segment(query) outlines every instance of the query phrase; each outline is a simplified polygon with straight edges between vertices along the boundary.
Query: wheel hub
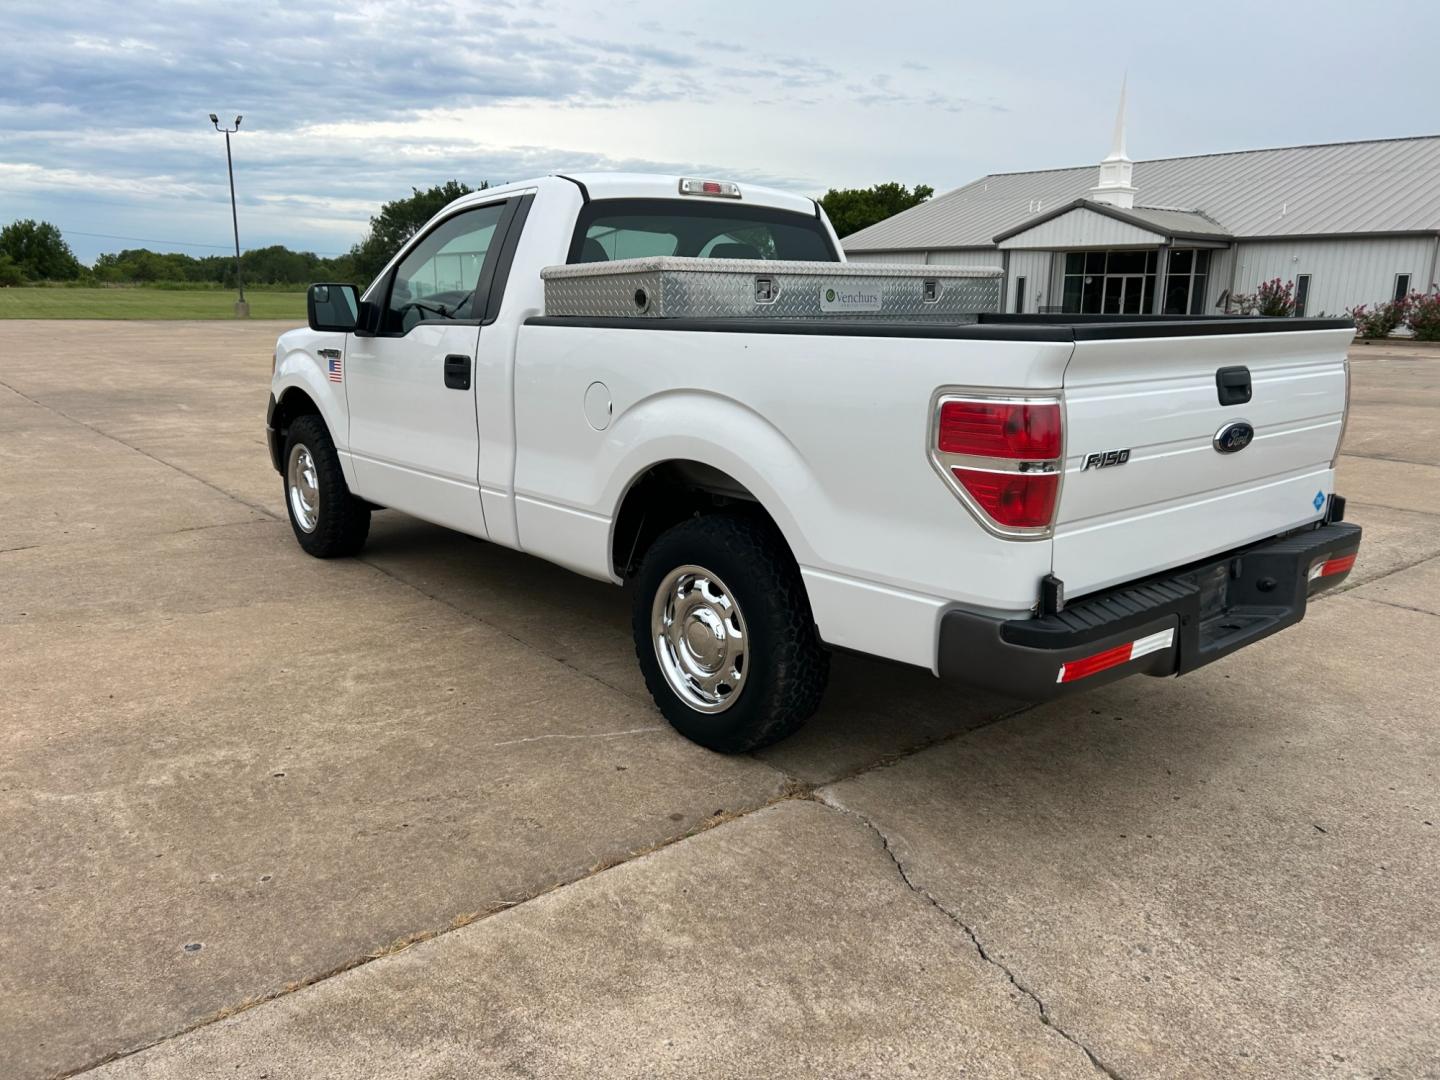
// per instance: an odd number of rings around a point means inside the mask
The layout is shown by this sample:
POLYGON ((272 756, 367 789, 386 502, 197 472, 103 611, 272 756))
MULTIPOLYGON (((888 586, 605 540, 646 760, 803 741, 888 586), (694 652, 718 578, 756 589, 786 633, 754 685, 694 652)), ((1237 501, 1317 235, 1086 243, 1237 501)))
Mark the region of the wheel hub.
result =
POLYGON ((716 671, 724 659, 726 634, 723 622, 711 608, 701 606, 691 610, 684 634, 685 641, 691 657, 697 665, 708 671, 716 671))
POLYGON ((313 456, 304 444, 298 443, 291 450, 287 470, 287 485, 290 508, 296 523, 305 533, 313 532, 318 522, 319 487, 318 476, 313 456))
POLYGON ((652 634, 661 670, 672 690, 697 712, 721 713, 736 701, 745 677, 746 639, 744 620, 731 592, 718 576, 700 566, 688 565, 677 568, 667 575, 657 590, 652 609, 652 634))

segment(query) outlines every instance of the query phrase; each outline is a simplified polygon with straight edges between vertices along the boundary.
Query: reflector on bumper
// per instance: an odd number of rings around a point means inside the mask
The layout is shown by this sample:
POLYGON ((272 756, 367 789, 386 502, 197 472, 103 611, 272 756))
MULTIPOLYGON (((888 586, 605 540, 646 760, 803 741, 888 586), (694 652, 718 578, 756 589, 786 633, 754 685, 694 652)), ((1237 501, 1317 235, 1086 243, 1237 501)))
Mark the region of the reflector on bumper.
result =
POLYGON ((1316 562, 1310 569, 1308 575, 1308 581, 1314 581, 1321 578, 1347 573, 1352 569, 1358 553, 1353 553, 1316 562))
POLYGON ((1123 664, 1133 659, 1171 647, 1174 640, 1174 629, 1170 628, 1084 658, 1061 665, 1056 679, 1056 683, 1068 683, 1123 664))

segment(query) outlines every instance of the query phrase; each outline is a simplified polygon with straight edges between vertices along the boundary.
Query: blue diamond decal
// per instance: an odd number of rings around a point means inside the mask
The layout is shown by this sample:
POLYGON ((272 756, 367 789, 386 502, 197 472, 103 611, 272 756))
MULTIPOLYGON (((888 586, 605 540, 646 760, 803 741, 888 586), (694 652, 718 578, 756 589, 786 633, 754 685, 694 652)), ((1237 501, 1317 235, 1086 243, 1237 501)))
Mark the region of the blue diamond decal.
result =
POLYGON ((1313 506, 1317 511, 1321 509, 1325 501, 1325 497, 1323 491, 1317 491, 1313 501, 1313 506))

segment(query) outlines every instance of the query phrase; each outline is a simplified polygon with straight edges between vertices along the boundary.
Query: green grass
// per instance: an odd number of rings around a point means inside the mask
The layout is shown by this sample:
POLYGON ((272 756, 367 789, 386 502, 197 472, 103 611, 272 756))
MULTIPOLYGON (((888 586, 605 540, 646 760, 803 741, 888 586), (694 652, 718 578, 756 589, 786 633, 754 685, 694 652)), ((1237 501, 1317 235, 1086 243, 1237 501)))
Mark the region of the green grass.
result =
MULTIPOLYGON (((235 293, 216 289, 95 288, 18 287, 0 289, 0 319, 107 319, 130 320, 192 320, 233 319, 235 293)), ((246 298, 251 305, 251 319, 283 319, 303 323, 306 318, 306 299, 304 291, 247 291, 246 298)))

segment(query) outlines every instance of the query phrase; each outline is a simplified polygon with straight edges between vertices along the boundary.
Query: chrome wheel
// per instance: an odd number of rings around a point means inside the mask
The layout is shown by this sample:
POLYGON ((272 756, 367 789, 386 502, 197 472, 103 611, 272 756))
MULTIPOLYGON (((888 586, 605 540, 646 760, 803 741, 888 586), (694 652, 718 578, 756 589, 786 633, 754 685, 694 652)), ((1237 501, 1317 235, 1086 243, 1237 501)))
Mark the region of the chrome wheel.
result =
POLYGON ((297 443, 291 450, 287 471, 287 484, 290 510, 297 526, 306 533, 313 533, 318 522, 319 504, 319 486, 316 466, 310 451, 304 444, 297 443))
POLYGON ((718 576, 698 565, 685 565, 672 570, 659 585, 652 604, 651 634, 660 668, 670 688, 690 707, 704 713, 720 713, 732 706, 740 695, 745 677, 747 637, 743 616, 729 589, 718 576))

